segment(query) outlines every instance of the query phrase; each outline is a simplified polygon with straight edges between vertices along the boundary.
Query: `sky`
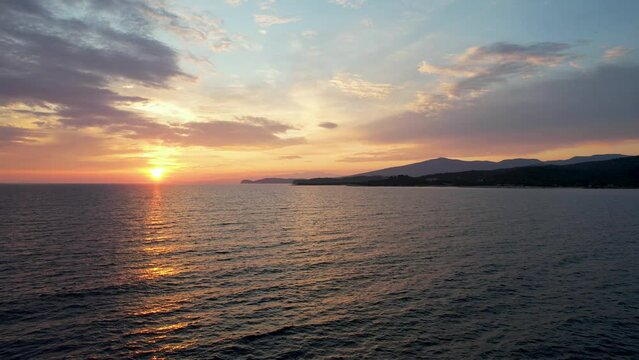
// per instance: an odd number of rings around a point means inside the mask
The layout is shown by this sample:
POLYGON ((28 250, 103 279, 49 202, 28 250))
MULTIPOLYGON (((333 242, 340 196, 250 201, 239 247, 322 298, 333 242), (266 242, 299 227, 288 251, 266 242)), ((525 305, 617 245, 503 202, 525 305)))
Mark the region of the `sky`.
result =
POLYGON ((217 1, 127 0, 0 0, 0 182, 91 183, 133 183, 153 181, 152 174, 163 174, 163 181, 179 183, 233 183, 245 178, 334 176, 351 174, 439 157, 492 160, 526 157, 547 160, 606 153, 639 155, 639 1, 537 0, 482 1, 440 0, 221 0, 217 1))

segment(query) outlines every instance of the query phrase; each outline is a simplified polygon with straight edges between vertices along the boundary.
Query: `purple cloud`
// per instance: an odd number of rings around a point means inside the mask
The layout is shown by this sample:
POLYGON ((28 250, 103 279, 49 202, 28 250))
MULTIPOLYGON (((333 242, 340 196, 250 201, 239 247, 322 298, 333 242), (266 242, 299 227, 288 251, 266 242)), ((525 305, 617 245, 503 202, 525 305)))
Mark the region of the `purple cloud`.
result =
POLYGON ((636 100, 639 96, 639 65, 615 66, 607 65, 588 71, 576 71, 556 79, 543 79, 523 85, 511 86, 488 94, 470 103, 444 109, 435 113, 407 112, 373 122, 362 127, 365 139, 375 143, 399 144, 404 143, 423 144, 435 148, 439 147, 449 149, 459 155, 473 155, 490 154, 502 151, 524 153, 568 146, 593 141, 611 141, 639 139, 639 107, 636 100))
POLYGON ((5 1, 0 4, 0 90, 0 104, 19 102, 27 104, 55 104, 63 125, 93 124, 141 120, 135 113, 119 110, 115 106, 119 103, 145 101, 140 97, 123 96, 107 88, 109 83, 116 78, 140 83, 146 86, 166 86, 166 81, 175 76, 184 76, 177 64, 177 56, 173 50, 160 42, 134 32, 123 32, 107 25, 103 22, 90 22, 86 20, 63 18, 40 2, 28 1, 5 1))
POLYGON ((260 147, 276 147, 300 144, 306 142, 302 137, 287 138, 282 138, 278 135, 294 128, 287 125, 263 118, 244 117, 239 121, 223 121, 193 122, 187 123, 180 127, 173 129, 180 135, 168 141, 184 146, 199 146, 214 147, 237 146, 260 147))
POLYGON ((497 42, 486 46, 472 47, 456 57, 453 64, 441 66, 423 62, 419 65, 418 71, 425 74, 432 74, 456 78, 458 79, 447 86, 446 91, 447 95, 457 97, 469 95, 476 95, 484 91, 494 84, 505 82, 511 78, 519 76, 529 76, 538 72, 543 68, 558 66, 576 58, 574 54, 568 52, 573 46, 563 43, 545 42, 523 45, 504 42, 497 42))
POLYGON ((0 125, 0 147, 16 144, 26 143, 34 140, 34 138, 40 137, 43 135, 34 130, 22 128, 6 125, 0 125))
POLYGON ((338 127, 338 124, 333 122, 322 122, 318 124, 318 126, 327 129, 334 129, 338 127))
MULTIPOLYGON (((301 143, 305 139, 281 137, 293 127, 269 119, 257 117, 241 117, 233 121, 190 122, 183 124, 167 124, 159 123, 136 112, 120 109, 117 105, 147 101, 142 97, 121 95, 107 87, 113 80, 124 80, 152 87, 165 87, 170 79, 177 76, 187 76, 178 68, 176 52, 160 42, 149 37, 147 33, 157 22, 176 31, 193 33, 198 31, 184 23, 183 19, 160 8, 152 8, 138 1, 90 1, 85 3, 91 11, 118 19, 116 24, 79 18, 66 18, 39 1, 11 1, 0 2, 0 104, 20 103, 45 106, 52 109, 61 128, 99 128, 108 133, 181 146, 282 146, 301 143)), ((27 129, 4 127, 0 138, 3 143, 23 141, 32 133, 27 129)), ((54 3, 60 7, 64 3, 54 3)))

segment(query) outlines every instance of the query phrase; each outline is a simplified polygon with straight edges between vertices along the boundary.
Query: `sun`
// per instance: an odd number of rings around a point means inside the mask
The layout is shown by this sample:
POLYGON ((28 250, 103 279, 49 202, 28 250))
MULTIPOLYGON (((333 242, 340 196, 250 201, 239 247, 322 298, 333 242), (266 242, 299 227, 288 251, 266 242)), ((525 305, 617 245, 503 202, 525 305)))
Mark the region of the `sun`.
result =
POLYGON ((161 181, 164 176, 166 171, 165 169, 160 167, 156 167, 156 168, 149 169, 149 173, 151 177, 154 181, 161 181))

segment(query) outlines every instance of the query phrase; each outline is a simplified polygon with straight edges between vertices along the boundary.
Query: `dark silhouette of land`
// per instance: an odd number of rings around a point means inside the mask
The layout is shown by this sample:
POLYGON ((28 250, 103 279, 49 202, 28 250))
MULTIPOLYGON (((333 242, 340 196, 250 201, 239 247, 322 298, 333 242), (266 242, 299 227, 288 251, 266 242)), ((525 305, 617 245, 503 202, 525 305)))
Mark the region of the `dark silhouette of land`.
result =
POLYGON ((293 185, 356 185, 365 183, 373 181, 379 181, 387 179, 387 177, 381 176, 346 176, 348 177, 330 178, 324 178, 302 179, 297 179, 293 181, 293 185))
POLYGON ((621 154, 606 154, 604 155, 582 156, 575 157, 565 160, 543 161, 536 159, 508 159, 497 162, 489 161, 466 161, 454 159, 440 158, 394 167, 387 168, 354 175, 355 176, 382 176, 386 177, 400 175, 405 175, 415 177, 441 173, 447 173, 477 170, 493 170, 538 165, 569 165, 583 162, 609 160, 626 156, 621 154))
MULTIPOLYGON (((439 158, 395 167, 387 168, 345 177, 327 177, 307 179, 283 178, 266 178, 255 180, 242 180, 241 184, 285 184, 308 185, 370 185, 369 182, 384 181, 390 184, 388 178, 402 176, 402 183, 416 182, 405 177, 416 178, 430 175, 448 173, 457 173, 471 171, 486 171, 533 166, 556 165, 569 165, 587 162, 608 160, 626 157, 628 155, 616 154, 605 154, 603 155, 579 156, 564 160, 544 161, 536 159, 508 159, 497 162, 487 161, 467 161, 455 159, 439 158)), ((397 178, 394 182, 401 182, 397 178)))
POLYGON ((404 175, 385 177, 360 176, 340 178, 324 178, 304 180, 294 180, 293 185, 349 185, 372 186, 502 186, 559 187, 610 188, 639 188, 639 156, 632 156, 606 160, 583 162, 567 165, 547 165, 529 166, 492 170, 479 170, 437 174, 415 177, 404 175))

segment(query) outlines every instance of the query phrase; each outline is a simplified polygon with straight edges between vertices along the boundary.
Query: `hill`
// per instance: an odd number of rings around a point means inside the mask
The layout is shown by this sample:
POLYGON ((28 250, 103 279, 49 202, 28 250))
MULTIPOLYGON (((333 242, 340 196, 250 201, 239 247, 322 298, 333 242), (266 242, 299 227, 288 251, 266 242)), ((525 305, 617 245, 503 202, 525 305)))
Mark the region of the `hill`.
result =
POLYGON ((454 159, 442 158, 433 159, 411 164, 400 166, 387 168, 359 174, 353 176, 387 176, 405 175, 415 177, 441 173, 447 173, 477 170, 493 170, 518 167, 538 165, 566 165, 594 161, 608 160, 626 156, 619 154, 608 154, 604 155, 580 156, 565 160, 559 160, 543 162, 537 159, 508 159, 497 162, 487 161, 466 161, 454 159))
POLYGON ((607 188, 639 188, 639 156, 634 156, 614 159, 580 163, 569 165, 551 165, 522 167, 484 171, 471 171, 452 173, 435 174, 421 177, 395 176, 379 180, 374 180, 361 183, 358 185, 371 186, 527 186, 550 187, 584 187, 607 188))
POLYGON ((582 156, 576 156, 569 159, 564 160, 560 160, 546 161, 545 164, 548 165, 569 165, 587 162, 598 161, 612 160, 617 158, 628 157, 628 155, 616 154, 600 154, 602 155, 582 156))

